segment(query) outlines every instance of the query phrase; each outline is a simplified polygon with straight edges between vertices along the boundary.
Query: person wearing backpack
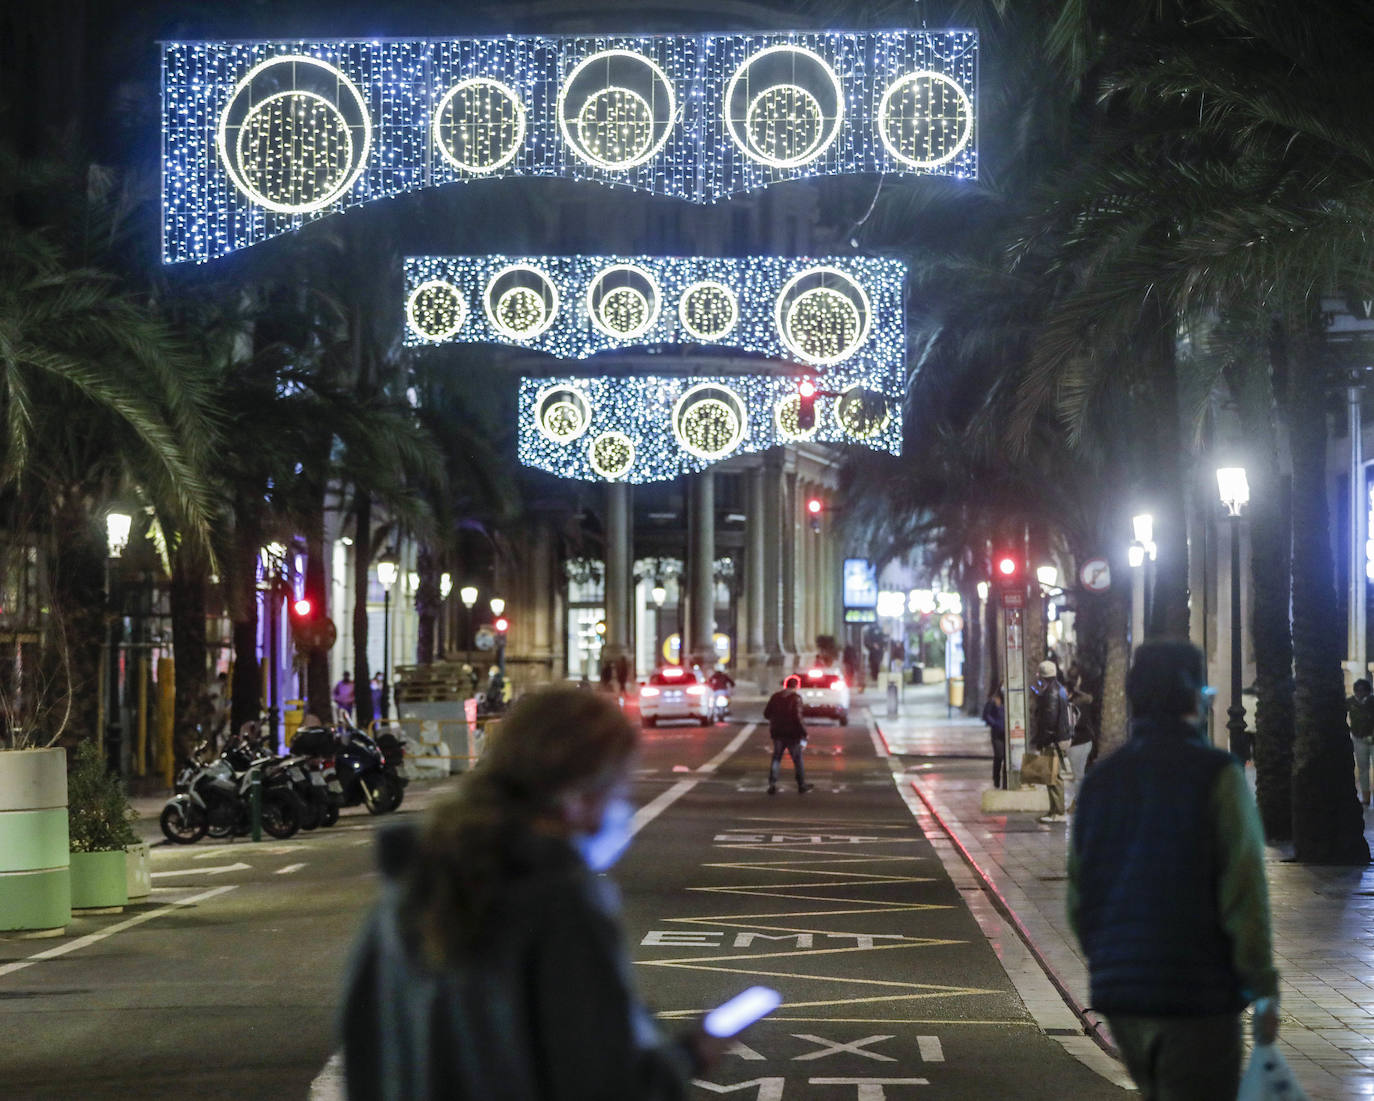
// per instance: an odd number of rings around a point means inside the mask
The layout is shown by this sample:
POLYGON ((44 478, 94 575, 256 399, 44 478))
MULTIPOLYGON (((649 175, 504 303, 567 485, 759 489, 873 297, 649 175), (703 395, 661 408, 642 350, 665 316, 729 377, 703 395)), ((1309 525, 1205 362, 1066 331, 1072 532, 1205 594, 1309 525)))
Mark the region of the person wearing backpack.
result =
POLYGON ((1063 778, 1060 773, 1059 763, 1072 738, 1073 733, 1069 701, 1066 689, 1058 678, 1058 671, 1054 662, 1046 660, 1039 664, 1036 679, 1030 686, 1035 721, 1032 731, 1032 748, 1038 753, 1049 758, 1049 777, 1047 783, 1050 804, 1049 813, 1038 820, 1043 823, 1058 823, 1066 821, 1063 778))
POLYGON ((783 753, 787 753, 792 759, 799 794, 805 794, 815 786, 806 782, 803 759, 803 751, 807 734, 802 715, 803 707, 800 691, 800 678, 792 674, 785 679, 783 688, 771 696, 765 707, 764 716, 769 722, 773 748, 769 774, 768 795, 776 795, 783 753))

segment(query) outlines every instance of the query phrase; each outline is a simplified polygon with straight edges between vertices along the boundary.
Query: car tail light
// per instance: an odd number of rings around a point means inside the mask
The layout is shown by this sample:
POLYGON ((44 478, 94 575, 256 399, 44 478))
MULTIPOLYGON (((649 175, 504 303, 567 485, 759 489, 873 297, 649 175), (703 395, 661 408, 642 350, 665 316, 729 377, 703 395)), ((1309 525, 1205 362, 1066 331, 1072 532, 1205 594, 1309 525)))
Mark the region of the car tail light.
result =
POLYGON ((686 691, 688 695, 697 696, 705 694, 706 690, 706 686, 699 684, 692 684, 687 687, 686 691))
POLYGON ((831 681, 831 687, 840 688, 847 688, 848 686, 843 677, 834 677, 831 681))
POLYGON ((644 686, 640 693, 641 697, 655 697, 660 694, 659 689, 651 686, 644 686))
POLYGON ((806 676, 811 679, 820 679, 825 675, 825 671, 819 667, 808 671, 806 676))
POLYGON ((662 676, 666 678, 680 678, 685 675, 685 671, 678 667, 669 667, 662 670, 662 676))

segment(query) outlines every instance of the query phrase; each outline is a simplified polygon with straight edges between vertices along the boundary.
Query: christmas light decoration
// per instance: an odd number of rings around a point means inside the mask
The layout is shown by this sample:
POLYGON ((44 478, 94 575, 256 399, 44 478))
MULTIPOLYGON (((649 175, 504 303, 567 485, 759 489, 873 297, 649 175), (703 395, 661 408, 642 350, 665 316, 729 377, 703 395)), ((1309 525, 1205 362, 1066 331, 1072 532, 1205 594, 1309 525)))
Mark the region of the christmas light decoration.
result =
MULTIPOLYGON (((374 200, 450 183, 509 175, 574 177, 704 203, 806 176, 867 173, 935 173, 968 180, 977 176, 977 34, 971 30, 876 32, 777 32, 738 34, 165 43, 163 50, 163 254, 166 262, 207 261, 299 227, 308 219, 374 200)), ((511 310, 537 310, 529 294, 516 293, 511 310)))
POLYGON ((509 343, 549 353, 561 359, 580 359, 633 345, 717 345, 789 361, 828 367, 843 365, 885 370, 905 363, 904 265, 897 260, 854 257, 812 259, 768 257, 716 258, 586 256, 476 257, 410 257, 404 262, 407 299, 405 342, 414 347, 442 342, 509 343), (453 307, 438 308, 451 292, 464 299, 463 322, 453 307), (430 312, 421 317, 414 302, 426 303, 430 312), (430 297, 416 299, 423 288, 430 297))
POLYGON ((797 385, 789 375, 759 374, 708 377, 612 376, 597 378, 524 378, 519 395, 518 456, 521 463, 569 479, 618 480, 639 484, 664 480, 700 470, 731 457, 797 441, 859 445, 897 454, 901 447, 902 371, 899 367, 863 370, 832 368, 825 375, 837 388, 817 395, 818 417, 809 432, 796 430, 797 385))

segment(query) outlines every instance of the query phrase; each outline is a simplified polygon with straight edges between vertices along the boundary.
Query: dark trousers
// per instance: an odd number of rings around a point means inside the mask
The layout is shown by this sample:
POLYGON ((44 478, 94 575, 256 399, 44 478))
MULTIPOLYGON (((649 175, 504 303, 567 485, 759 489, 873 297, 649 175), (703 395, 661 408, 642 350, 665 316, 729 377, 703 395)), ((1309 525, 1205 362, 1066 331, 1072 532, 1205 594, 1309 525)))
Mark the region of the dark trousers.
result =
POLYGON ((1114 1039, 1144 1101, 1213 1101, 1234 1098, 1240 1086, 1242 1052, 1241 1018, 1239 1014, 1168 1017, 1131 1016, 1112 1014, 1107 1019, 1114 1039))
POLYGON ((1006 744, 1005 735, 1000 738, 993 734, 992 738, 993 758, 993 786, 1000 789, 1002 785, 1002 778, 1005 766, 1006 744))
POLYGON ((796 781, 799 787, 805 784, 805 777, 803 759, 803 749, 800 741, 785 741, 778 739, 774 739, 772 757, 769 775, 769 786, 776 786, 780 775, 781 761, 784 751, 790 756, 794 767, 796 781))

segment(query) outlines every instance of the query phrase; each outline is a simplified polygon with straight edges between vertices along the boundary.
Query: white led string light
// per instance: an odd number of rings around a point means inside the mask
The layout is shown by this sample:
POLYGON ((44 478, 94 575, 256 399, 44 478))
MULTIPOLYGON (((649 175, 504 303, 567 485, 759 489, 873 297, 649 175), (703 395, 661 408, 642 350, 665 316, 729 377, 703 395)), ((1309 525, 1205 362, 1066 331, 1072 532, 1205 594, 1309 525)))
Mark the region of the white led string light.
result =
POLYGON ((460 81, 446 93, 433 114, 432 135, 434 145, 447 161, 463 172, 482 175, 495 172, 511 163, 520 152, 526 134, 526 108, 513 88, 496 80, 478 77, 460 81), (461 122, 456 117, 460 109, 464 113, 461 122), (462 155, 454 146, 463 146, 462 155))
POLYGON ((775 300, 774 315, 780 339, 789 352, 808 363, 824 366, 840 363, 852 356, 868 337, 872 316, 870 300, 861 283, 833 263, 810 266, 790 278, 775 300), (818 280, 818 284, 792 294, 803 282, 818 280))
POLYGON ((839 399, 817 396, 815 427, 805 432, 796 429, 796 379, 769 373, 711 377, 623 376, 521 380, 518 404, 518 457, 521 463, 565 478, 595 481, 621 480, 634 484, 662 481, 704 469, 716 462, 801 440, 827 444, 854 445, 900 454, 903 381, 900 365, 884 370, 830 369, 825 384, 845 393, 854 407, 845 418, 838 413, 839 399), (548 418, 569 415, 577 432, 551 430, 548 418), (564 405, 576 405, 576 412, 566 413, 564 405))
POLYGON ((579 178, 697 202, 715 201, 787 180, 834 174, 933 173, 964 179, 977 178, 977 35, 971 31, 896 30, 873 32, 774 32, 735 34, 170 43, 163 46, 163 256, 169 262, 211 260, 301 226, 305 220, 362 203, 454 182, 513 175, 579 178))
POLYGON ((602 269, 587 287, 586 302, 593 325, 609 337, 619 340, 632 340, 649 331, 657 321, 662 299, 661 289, 650 272, 635 264, 620 264, 602 269), (622 285, 607 288, 607 284, 620 280, 622 285), (633 286, 638 281, 643 287, 633 286))
POLYGON ((430 280, 415 286, 406 299, 406 318, 410 331, 425 343, 440 343, 454 336, 462 327, 467 317, 468 309, 461 292, 458 288, 443 280, 430 280))
POLYGON ((506 266, 495 272, 486 282, 482 298, 486 320, 498 336, 510 341, 523 344, 535 340, 553 324, 559 313, 560 297, 556 286, 546 273, 536 266, 516 263, 506 266), (505 276, 516 276, 535 282, 534 288, 525 283, 514 283, 503 290, 500 285, 505 276))
POLYGON ((732 288, 717 280, 701 280, 685 287, 679 298, 679 320, 684 331, 692 339, 702 343, 715 343, 724 339, 734 328, 740 317, 738 298, 732 288))

